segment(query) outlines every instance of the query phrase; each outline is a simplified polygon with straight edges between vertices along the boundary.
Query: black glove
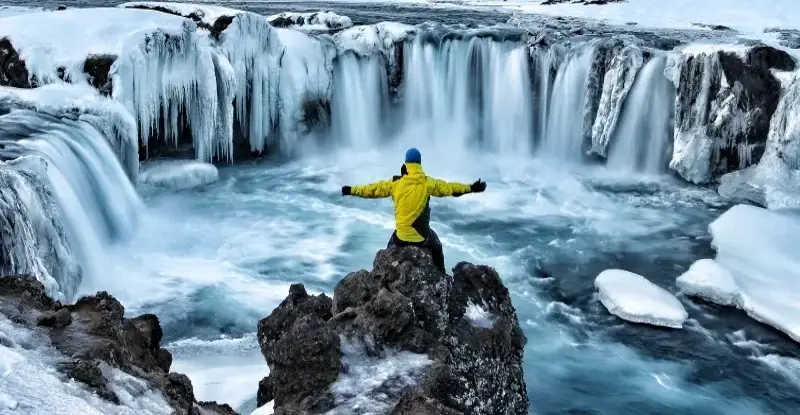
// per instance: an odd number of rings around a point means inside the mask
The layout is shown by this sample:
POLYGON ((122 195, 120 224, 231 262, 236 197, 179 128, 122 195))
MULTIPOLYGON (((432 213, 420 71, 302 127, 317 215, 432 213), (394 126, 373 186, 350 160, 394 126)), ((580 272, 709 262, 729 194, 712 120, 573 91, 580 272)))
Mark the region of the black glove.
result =
POLYGON ((471 192, 475 193, 479 193, 485 191, 486 187, 486 182, 484 182, 479 179, 471 185, 471 192))
POLYGON ((343 186, 341 190, 343 196, 347 196, 351 195, 351 186, 343 186))

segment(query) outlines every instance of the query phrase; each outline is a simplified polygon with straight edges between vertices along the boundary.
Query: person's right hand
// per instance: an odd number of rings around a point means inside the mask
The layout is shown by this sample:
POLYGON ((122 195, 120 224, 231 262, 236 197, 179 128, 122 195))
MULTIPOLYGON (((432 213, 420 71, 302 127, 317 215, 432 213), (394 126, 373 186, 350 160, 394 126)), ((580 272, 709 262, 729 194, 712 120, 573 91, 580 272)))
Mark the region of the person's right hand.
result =
POLYGON ((479 193, 485 191, 486 187, 486 182, 484 182, 480 179, 479 179, 471 185, 471 192, 475 193, 479 193))
POLYGON ((351 186, 343 186, 341 190, 343 196, 347 196, 351 195, 351 186))

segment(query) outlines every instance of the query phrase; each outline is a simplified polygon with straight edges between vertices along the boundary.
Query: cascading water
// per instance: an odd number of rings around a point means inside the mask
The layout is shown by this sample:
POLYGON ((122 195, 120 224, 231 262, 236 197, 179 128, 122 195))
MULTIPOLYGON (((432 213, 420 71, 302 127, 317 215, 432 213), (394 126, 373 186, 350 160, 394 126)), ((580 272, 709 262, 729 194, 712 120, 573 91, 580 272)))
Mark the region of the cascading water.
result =
POLYGON ((338 57, 334 71, 334 87, 332 109, 332 124, 335 136, 339 138, 342 142, 355 147, 367 148, 375 144, 380 135, 383 110, 388 108, 389 103, 388 90, 388 83, 383 58, 377 54, 367 57, 358 57, 351 51, 338 57))
POLYGON ((427 39, 420 37, 405 46, 404 61, 405 74, 402 93, 404 125, 410 127, 421 124, 429 125, 430 140, 454 148, 466 149, 477 144, 501 154, 530 154, 532 127, 530 114, 532 110, 526 51, 519 43, 508 41, 496 41, 488 38, 478 37, 463 39, 446 38, 439 44, 432 43, 427 39))
MULTIPOLYGON (((83 267, 84 280, 96 278, 101 271, 97 261, 100 252, 111 242, 132 235, 142 203, 106 138, 94 126, 83 120, 52 116, 45 113, 27 110, 15 110, 3 116, 0 125, 0 157, 13 158, 23 155, 38 155, 47 162, 46 176, 65 225, 67 239, 79 262, 83 267)), ((57 281, 67 298, 76 292, 80 280, 57 281)))
MULTIPOLYGON (((546 121, 540 128, 546 133, 541 139, 540 154, 555 157, 562 160, 579 161, 582 156, 582 143, 584 138, 583 121, 588 79, 590 72, 594 51, 593 46, 571 50, 560 65, 553 83, 549 106, 545 102, 543 106, 547 108, 545 113, 546 121)), ((541 70, 548 71, 542 77, 549 76, 550 67, 544 66, 541 70)))
POLYGON ((666 169, 669 157, 672 126, 673 103, 675 98, 675 88, 664 74, 666 63, 666 56, 656 56, 646 63, 640 71, 628 97, 611 144, 611 149, 608 160, 608 166, 613 169, 642 172, 653 174, 662 172, 666 169))

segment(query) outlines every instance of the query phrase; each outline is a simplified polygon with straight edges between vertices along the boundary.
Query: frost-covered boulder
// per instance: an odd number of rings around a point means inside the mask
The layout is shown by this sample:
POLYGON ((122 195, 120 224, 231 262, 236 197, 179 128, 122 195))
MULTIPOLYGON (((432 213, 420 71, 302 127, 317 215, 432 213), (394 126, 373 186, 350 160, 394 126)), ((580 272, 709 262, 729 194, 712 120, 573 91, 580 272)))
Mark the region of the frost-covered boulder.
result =
POLYGON ((773 211, 748 205, 737 205, 728 210, 710 225, 713 246, 717 252, 714 267, 707 262, 693 266, 689 274, 679 277, 679 283, 689 290, 689 294, 701 296, 707 300, 739 308, 755 319, 784 332, 796 341, 800 342, 800 265, 800 246, 795 242, 800 234, 800 215, 795 211, 773 211))
POLYGON ((610 269, 600 273, 595 281, 595 286, 598 290, 601 303, 607 308, 610 313, 628 321, 672 328, 682 328, 688 314, 678 299, 673 295, 640 275, 620 269, 610 269))
POLYGON ((333 297, 309 295, 301 284, 292 286, 288 297, 266 318, 259 322, 258 336, 262 351, 270 367, 270 375, 259 384, 259 406, 273 401, 276 414, 313 413, 344 413, 356 406, 371 413, 414 414, 425 413, 456 414, 527 414, 529 405, 522 372, 523 351, 526 340, 520 327, 508 292, 496 272, 488 267, 462 263, 456 266, 452 277, 437 271, 428 252, 415 248, 397 248, 379 251, 371 272, 362 269, 343 278, 335 288, 333 297))
POLYGON ((353 26, 352 20, 346 16, 342 16, 330 11, 320 11, 318 12, 301 13, 295 12, 286 12, 269 16, 268 19, 271 25, 280 28, 287 28, 312 33, 335 32, 347 29, 353 26))
POLYGON ((72 305, 65 305, 50 298, 45 291, 44 286, 35 279, 27 276, 0 276, 0 320, 7 319, 20 329, 27 330, 36 329, 47 338, 54 348, 61 354, 57 368, 66 378, 80 382, 103 399, 116 404, 131 400, 131 396, 120 395, 128 392, 123 389, 116 387, 120 377, 117 373, 124 372, 130 383, 139 384, 137 395, 148 389, 159 390, 166 401, 177 413, 197 415, 202 414, 235 414, 231 407, 213 402, 196 402, 190 380, 184 375, 168 372, 172 362, 171 354, 161 347, 162 332, 157 316, 150 314, 125 319, 123 306, 112 296, 105 292, 81 298, 72 305))
POLYGON ((194 160, 161 160, 143 164, 139 177, 139 182, 145 184, 179 190, 184 189, 188 189, 214 183, 219 179, 219 173, 217 168, 212 164, 194 160))
POLYGON ((764 153, 771 120, 780 100, 781 84, 768 67, 775 63, 766 62, 758 52, 749 53, 747 59, 740 50, 730 51, 719 50, 711 52, 684 53, 675 64, 675 80, 678 91, 675 106, 675 122, 673 155, 669 167, 691 183, 705 183, 722 174, 745 168, 758 162, 764 153))

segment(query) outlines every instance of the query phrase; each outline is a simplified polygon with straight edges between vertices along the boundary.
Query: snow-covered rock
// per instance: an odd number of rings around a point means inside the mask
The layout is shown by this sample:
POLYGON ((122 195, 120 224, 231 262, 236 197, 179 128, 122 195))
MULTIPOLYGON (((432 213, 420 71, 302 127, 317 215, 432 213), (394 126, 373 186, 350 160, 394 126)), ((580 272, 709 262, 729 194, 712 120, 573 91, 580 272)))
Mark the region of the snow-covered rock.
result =
POLYGON ((287 28, 311 33, 334 32, 350 28, 354 25, 352 21, 349 17, 339 15, 329 11, 321 11, 319 12, 300 13, 294 12, 286 12, 269 16, 268 19, 271 25, 280 28, 287 28))
POLYGON ((640 275, 620 269, 610 269, 600 273, 595 280, 595 286, 599 291, 599 299, 609 312, 625 320, 633 322, 673 328, 681 328, 688 317, 688 314, 678 299, 673 295, 640 275))
POLYGON ((741 306, 742 302, 740 295, 739 289, 731 273, 712 259, 701 259, 692 264, 686 272, 677 278, 676 283, 679 288, 687 295, 700 297, 712 302, 723 305, 741 306))
POLYGON ((192 160, 168 160, 166 161, 155 161, 143 164, 139 179, 140 183, 173 189, 182 190, 202 186, 216 182, 219 178, 219 173, 217 168, 212 164, 204 162, 192 160))
MULTIPOLYGON (((724 303, 732 303, 755 319, 782 331, 800 343, 800 264, 800 246, 796 243, 800 230, 800 217, 796 211, 773 211, 748 205, 737 205, 727 211, 709 226, 713 239, 712 244, 717 252, 715 261, 732 276, 732 280, 721 276, 726 274, 717 268, 710 277, 702 281, 702 288, 706 294, 712 291, 723 294, 722 300, 733 299, 724 303)), ((688 277, 691 282, 700 282, 696 275, 688 277)), ((713 295, 704 295, 708 299, 714 301, 713 295)))
POLYGON ((223 17, 232 17, 244 12, 238 10, 220 6, 207 4, 198 4, 171 2, 140 1, 122 3, 116 7, 123 8, 153 10, 185 17, 194 20, 199 23, 201 22, 210 26, 215 24, 217 20, 223 17))
POLYGON ((343 53, 351 51, 361 56, 369 56, 375 53, 379 52, 391 57, 397 43, 407 39, 417 31, 416 27, 405 24, 394 22, 381 22, 373 25, 356 26, 346 30, 336 33, 334 37, 339 53, 343 53))

